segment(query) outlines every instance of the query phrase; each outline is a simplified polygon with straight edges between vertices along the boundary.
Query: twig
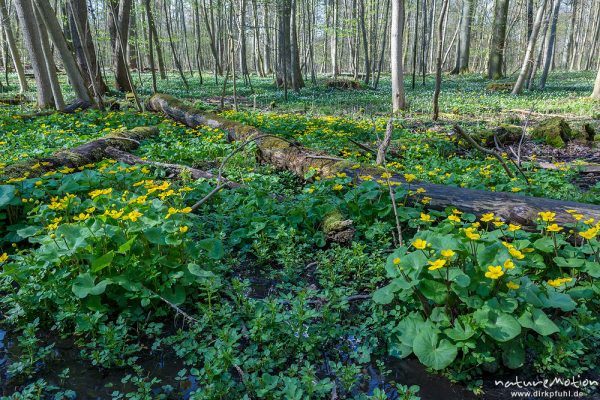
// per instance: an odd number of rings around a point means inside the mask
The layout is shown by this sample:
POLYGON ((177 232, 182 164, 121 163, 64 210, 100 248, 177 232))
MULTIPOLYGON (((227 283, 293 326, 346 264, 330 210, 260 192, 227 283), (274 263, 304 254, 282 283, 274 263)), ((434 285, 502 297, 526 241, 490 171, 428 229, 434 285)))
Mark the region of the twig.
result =
POLYGON ((362 149, 366 151, 371 153, 376 154, 377 152, 376 150, 369 147, 365 145, 350 138, 348 138, 348 142, 349 141, 357 146, 362 149))
POLYGON ((236 154, 249 144, 257 140, 272 135, 258 135, 258 136, 251 138, 247 140, 239 146, 232 152, 225 157, 221 163, 218 172, 217 182, 217 186, 209 193, 203 198, 191 207, 192 211, 196 210, 203 204, 228 184, 226 183, 222 183, 222 174, 225 164, 236 154))
POLYGON ((514 179, 514 175, 502 157, 498 152, 484 148, 479 144, 469 135, 465 132, 458 125, 454 125, 453 130, 459 135, 469 142, 473 146, 478 150, 486 154, 494 156, 499 161, 509 177, 514 179))
POLYGON ((190 322, 194 323, 198 323, 199 321, 193 317, 188 314, 176 305, 171 302, 163 297, 151 291, 150 292, 159 298, 168 305, 176 311, 177 315, 181 315, 182 317, 190 322))

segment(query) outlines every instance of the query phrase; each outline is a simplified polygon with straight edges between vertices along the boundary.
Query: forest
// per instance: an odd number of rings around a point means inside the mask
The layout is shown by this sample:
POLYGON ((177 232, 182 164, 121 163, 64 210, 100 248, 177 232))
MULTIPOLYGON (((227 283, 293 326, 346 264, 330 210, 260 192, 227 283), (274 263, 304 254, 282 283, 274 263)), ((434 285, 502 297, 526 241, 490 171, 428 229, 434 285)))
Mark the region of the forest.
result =
POLYGON ((600 23, 600 0, 0 0, 0 399, 254 399, 409 400, 600 399, 600 253, 600 23))

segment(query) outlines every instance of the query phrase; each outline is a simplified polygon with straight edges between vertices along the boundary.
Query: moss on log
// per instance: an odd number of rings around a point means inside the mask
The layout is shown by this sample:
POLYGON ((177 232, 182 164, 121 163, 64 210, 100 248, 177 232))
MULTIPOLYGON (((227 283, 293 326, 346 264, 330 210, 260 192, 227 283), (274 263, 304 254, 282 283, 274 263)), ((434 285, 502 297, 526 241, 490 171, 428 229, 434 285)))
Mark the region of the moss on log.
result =
POLYGON ((570 142, 575 136, 571 128, 564 118, 558 117, 552 117, 541 122, 534 127, 531 132, 531 136, 535 139, 539 139, 544 140, 545 143, 556 148, 564 148, 568 142, 570 142))
POLYGON ((77 147, 71 149, 59 150, 49 157, 31 159, 7 166, 4 170, 4 175, 9 178, 22 177, 25 173, 29 173, 27 177, 33 177, 40 176, 49 171, 64 167, 77 168, 87 164, 98 162, 107 157, 105 150, 109 147, 113 147, 120 150, 126 151, 130 151, 138 148, 141 141, 158 135, 158 128, 154 127, 137 127, 130 130, 113 132, 101 138, 83 144, 77 147), (37 168, 32 169, 33 165, 37 168))
MULTIPOLYGON (((411 182, 410 188, 424 188, 426 193, 413 197, 412 201, 419 202, 424 195, 430 198, 429 207, 436 209, 444 209, 448 207, 456 207, 462 211, 479 215, 490 212, 506 221, 528 226, 535 225, 539 212, 551 211, 556 213, 556 222, 560 224, 573 223, 573 218, 565 210, 574 209, 588 218, 600 219, 600 206, 575 202, 525 196, 512 193, 493 192, 422 182, 411 182)), ((361 165, 357 168, 354 162, 333 157, 291 143, 286 140, 270 137, 257 140, 258 158, 281 169, 286 169, 302 177, 312 169, 319 169, 322 175, 331 175, 342 171, 359 183, 361 176, 369 175, 374 179, 381 179, 383 169, 368 165, 361 165)), ((197 113, 180 101, 170 96, 158 94, 149 99, 148 105, 150 110, 160 112, 193 128, 204 125, 225 130, 231 140, 246 140, 253 136, 258 136, 262 133, 257 129, 207 113, 197 113)), ((406 184, 402 176, 394 173, 389 180, 394 185, 406 184)))

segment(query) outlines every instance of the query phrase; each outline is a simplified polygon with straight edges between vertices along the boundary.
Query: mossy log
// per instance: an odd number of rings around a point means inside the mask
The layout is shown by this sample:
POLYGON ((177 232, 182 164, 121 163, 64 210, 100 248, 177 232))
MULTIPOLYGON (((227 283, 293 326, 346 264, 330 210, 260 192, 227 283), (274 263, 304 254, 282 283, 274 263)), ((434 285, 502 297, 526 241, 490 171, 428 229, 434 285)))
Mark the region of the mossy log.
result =
MULTIPOLYGON (((575 202, 525 196, 512 193, 494 192, 421 182, 411 182, 410 188, 425 188, 425 193, 414 197, 413 201, 420 201, 424 195, 430 198, 429 207, 435 209, 444 209, 448 207, 456 207, 462 211, 479 215, 490 212, 506 221, 527 226, 535 225, 539 211, 551 211, 556 213, 556 222, 562 224, 575 222, 566 210, 575 209, 588 218, 591 217, 600 220, 600 206, 575 202)), ((361 165, 355 169, 356 163, 313 151, 283 139, 270 136, 256 140, 260 159, 279 168, 288 170, 302 177, 312 169, 318 168, 323 176, 343 172, 358 182, 361 176, 369 175, 375 179, 381 179, 383 169, 368 165, 361 165)), ((160 112, 193 128, 203 125, 224 129, 231 140, 247 140, 251 137, 258 137, 262 133, 257 129, 207 113, 195 114, 192 108, 171 96, 156 94, 148 102, 148 110, 160 112)), ((406 184, 402 176, 393 174, 389 181, 399 184, 406 184)))
POLYGON ((49 171, 64 167, 77 168, 87 164, 98 162, 107 157, 106 150, 109 146, 124 151, 130 151, 139 147, 141 141, 158 135, 159 132, 157 127, 137 127, 130 130, 124 131, 115 131, 101 138, 83 144, 71 149, 59 150, 49 157, 31 159, 7 166, 4 170, 4 175, 10 178, 20 177, 27 173, 29 177, 33 177, 40 176, 49 171), (37 168, 32 169, 33 165, 37 168))
POLYGON ((564 118, 558 117, 552 117, 541 122, 532 128, 531 134, 532 138, 544 140, 546 144, 556 148, 564 148, 569 142, 575 138, 575 135, 571 128, 564 118))

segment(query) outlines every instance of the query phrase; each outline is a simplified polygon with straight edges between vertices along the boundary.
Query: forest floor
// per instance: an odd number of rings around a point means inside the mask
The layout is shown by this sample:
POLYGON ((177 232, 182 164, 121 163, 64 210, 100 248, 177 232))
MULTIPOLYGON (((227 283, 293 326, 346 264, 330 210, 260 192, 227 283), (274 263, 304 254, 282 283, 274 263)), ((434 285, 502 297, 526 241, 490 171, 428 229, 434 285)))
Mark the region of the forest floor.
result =
MULTIPOLYGON (((406 91, 410 109, 396 119, 386 168, 410 181, 391 201, 386 183, 368 180, 357 186, 346 174, 300 177, 258 162, 255 143, 239 149, 220 128, 189 128, 153 112, 138 113, 132 103, 120 98, 120 110, 30 116, 31 104, 0 105, 0 319, 0 395, 10 398, 192 398, 196 399, 281 398, 434 399, 509 398, 510 390, 499 388, 493 381, 580 376, 597 380, 600 338, 599 225, 573 210, 573 223, 554 227, 552 215, 542 215, 533 230, 506 223, 492 216, 460 213, 460 203, 444 211, 428 209, 426 192, 418 204, 407 204, 411 190, 419 193, 418 181, 462 187, 600 204, 600 188, 594 171, 583 175, 577 161, 600 161, 596 142, 576 141, 559 150, 527 137, 522 146, 522 174, 510 179, 496 160, 467 146, 453 134, 454 123, 473 135, 507 125, 528 128, 556 115, 565 119, 576 133, 586 124, 600 130, 600 105, 590 99, 593 73, 552 73, 545 91, 516 96, 486 88, 489 82, 477 76, 444 76, 440 122, 430 122, 432 79, 406 91), (13 164, 50 155, 104 136, 140 126, 158 126, 159 136, 142 141, 134 154, 147 160, 185 165, 217 174, 224 159, 223 176, 244 186, 222 190, 192 212, 189 207, 213 191, 215 180, 173 179, 163 167, 128 165, 111 160, 38 174, 45 164, 34 162, 18 174, 7 173, 13 164), (324 221, 334 213, 353 221, 354 237, 350 243, 333 243, 323 231, 324 221), (397 208, 405 243, 398 243, 393 207, 397 208)), ((252 86, 237 81, 237 112, 229 85, 223 110, 219 110, 223 80, 191 78, 188 92, 174 74, 166 81, 159 81, 159 90, 206 110, 353 163, 374 164, 374 154, 364 148, 376 148, 389 118, 390 82, 383 76, 379 89, 331 89, 324 78, 285 99, 270 79, 252 78, 252 86)), ((599 398, 597 385, 580 389, 589 398, 599 398)), ((506 160, 518 146, 500 145, 506 160)), ((147 88, 150 76, 134 74, 147 88)), ((8 90, 0 99, 15 96, 8 90)))

